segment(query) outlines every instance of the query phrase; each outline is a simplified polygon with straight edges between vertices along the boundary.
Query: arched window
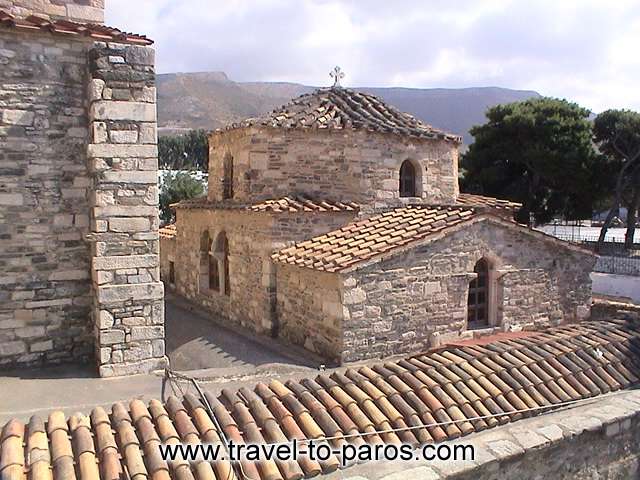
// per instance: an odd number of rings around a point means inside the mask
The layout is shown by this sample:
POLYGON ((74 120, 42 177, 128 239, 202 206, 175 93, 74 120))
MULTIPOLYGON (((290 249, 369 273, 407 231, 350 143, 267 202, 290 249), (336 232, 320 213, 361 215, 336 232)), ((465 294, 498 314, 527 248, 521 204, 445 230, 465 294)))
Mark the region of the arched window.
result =
POLYGON ((417 197, 416 180, 416 170, 414 166, 410 160, 405 160, 402 164, 400 168, 399 189, 400 197, 417 197))
POLYGON ((223 185, 223 199, 229 199, 233 198, 233 156, 229 153, 227 153, 224 158, 223 163, 223 177, 222 181, 223 185))
POLYGON ((200 249, 199 282, 199 289, 201 293, 206 293, 212 289, 217 289, 218 278, 217 269, 217 264, 212 256, 212 241, 207 230, 201 234, 200 249))
POLYGON ((468 304, 468 329, 475 329, 489 327, 489 263, 484 259, 480 259, 476 264, 474 268, 477 277, 471 281, 469 285, 468 304))
POLYGON ((219 281, 219 290, 226 295, 230 295, 229 257, 229 247, 227 238, 225 233, 221 232, 217 237, 215 249, 215 255, 217 262, 219 281))

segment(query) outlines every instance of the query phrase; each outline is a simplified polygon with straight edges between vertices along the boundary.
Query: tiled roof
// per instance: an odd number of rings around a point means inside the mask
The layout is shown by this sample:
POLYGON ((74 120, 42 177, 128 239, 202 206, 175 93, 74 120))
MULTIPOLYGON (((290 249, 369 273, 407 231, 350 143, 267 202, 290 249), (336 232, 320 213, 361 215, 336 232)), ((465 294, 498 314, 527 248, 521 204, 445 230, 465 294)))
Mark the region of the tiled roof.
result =
POLYGON ((99 24, 86 23, 82 23, 66 20, 52 20, 34 15, 31 15, 25 18, 18 18, 5 11, 0 9, 0 26, 26 31, 39 31, 69 36, 82 37, 88 37, 98 41, 109 41, 123 43, 143 45, 149 45, 154 42, 146 36, 124 32, 118 29, 99 24))
POLYGON ((278 128, 320 129, 327 130, 358 129, 377 132, 398 134, 421 138, 436 138, 461 143, 463 137, 439 130, 385 103, 375 96, 340 87, 317 89, 313 93, 301 95, 264 117, 247 119, 239 123, 232 124, 220 131, 253 126, 262 126, 278 128))
POLYGON ((461 193, 458 197, 456 203, 461 205, 470 206, 485 206, 501 210, 516 211, 522 207, 521 203, 514 202, 497 198, 478 195, 465 193, 461 193))
POLYGON ((176 204, 170 206, 174 208, 197 209, 217 208, 220 209, 236 209, 257 212, 284 213, 313 212, 357 212, 359 209, 359 205, 353 202, 343 202, 326 199, 313 199, 308 197, 298 196, 289 196, 276 199, 271 199, 252 204, 241 204, 226 202, 209 202, 206 197, 201 197, 189 200, 184 200, 176 204))
POLYGON ((332 272, 338 271, 437 233, 471 219, 475 213, 473 209, 468 207, 442 206, 435 207, 415 205, 395 209, 348 225, 342 228, 294 245, 273 254, 272 258, 278 262, 332 272))
MULTIPOLYGON (((327 438, 335 447, 345 442, 374 444, 407 442, 416 445, 448 440, 547 411, 554 407, 629 387, 638 382, 640 373, 640 326, 621 320, 587 322, 551 329, 522 338, 510 338, 481 345, 449 346, 413 357, 350 369, 299 381, 260 383, 253 388, 223 389, 220 395, 205 394, 214 414, 212 418, 201 399, 189 393, 182 398, 170 397, 164 404, 154 399, 147 403, 138 399, 113 405, 111 409, 95 408, 88 417, 78 413, 67 418, 59 410, 45 418, 34 416, 26 425, 15 419, 4 425, 0 439, 0 478, 42 480, 114 480, 124 478, 135 480, 206 480, 242 478, 227 461, 189 463, 185 461, 164 462, 159 456, 159 443, 219 443, 225 436, 235 442, 258 443, 327 438)), ((302 456, 297 462, 242 462, 245 475, 256 480, 306 479, 338 468, 339 460, 333 456, 321 464, 302 456)))
POLYGON ((558 246, 592 256, 595 254, 590 250, 518 224, 512 220, 507 220, 490 209, 464 206, 441 206, 411 205, 394 209, 345 226, 341 228, 293 245, 272 254, 272 259, 276 262, 328 272, 337 272, 356 267, 370 260, 378 260, 415 242, 444 235, 467 223, 486 220, 523 232, 548 242, 552 242, 558 246))
POLYGON ((322 212, 359 211, 359 205, 352 202, 343 202, 328 200, 315 200, 303 197, 290 196, 274 200, 268 200, 249 206, 250 210, 255 211, 267 211, 276 213, 283 212, 322 212))
POLYGON ((177 233, 177 229, 175 224, 170 224, 159 229, 159 234, 160 238, 164 238, 171 239, 175 238, 175 237, 177 233))

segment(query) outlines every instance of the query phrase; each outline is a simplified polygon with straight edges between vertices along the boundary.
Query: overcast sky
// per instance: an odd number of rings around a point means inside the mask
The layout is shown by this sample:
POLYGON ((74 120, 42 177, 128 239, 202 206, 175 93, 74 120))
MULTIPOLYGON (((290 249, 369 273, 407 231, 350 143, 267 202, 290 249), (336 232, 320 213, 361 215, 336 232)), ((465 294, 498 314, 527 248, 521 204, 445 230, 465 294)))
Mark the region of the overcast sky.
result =
POLYGON ((456 87, 489 86, 536 90, 542 94, 570 99, 597 112, 610 108, 629 108, 640 110, 640 4, 637 0, 535 0, 477 0, 473 1, 431 0, 107 0, 106 24, 130 31, 146 34, 156 42, 158 72, 224 71, 233 81, 288 81, 320 86, 330 85, 328 73, 334 65, 340 65, 347 75, 342 84, 350 86, 456 87))

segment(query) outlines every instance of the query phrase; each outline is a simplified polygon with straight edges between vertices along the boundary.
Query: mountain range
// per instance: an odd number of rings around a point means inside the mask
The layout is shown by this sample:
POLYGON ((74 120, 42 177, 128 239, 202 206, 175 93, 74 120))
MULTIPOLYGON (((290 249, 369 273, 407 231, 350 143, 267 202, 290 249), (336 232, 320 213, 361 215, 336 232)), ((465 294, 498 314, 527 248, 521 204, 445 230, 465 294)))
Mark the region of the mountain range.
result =
MULTIPOLYGON (((222 72, 204 72, 200 73, 178 73, 160 74, 157 78, 159 131, 161 135, 179 133, 189 129, 200 128, 211 130, 235 121, 264 114, 302 94, 312 92, 316 87, 284 82, 235 82, 222 72)), ((470 144, 473 140, 469 133, 470 128, 485 121, 484 112, 491 106, 540 96, 536 91, 517 90, 495 87, 443 88, 357 87, 353 89, 375 95, 401 110, 409 113, 429 124, 449 132, 463 135, 465 144, 470 144)))

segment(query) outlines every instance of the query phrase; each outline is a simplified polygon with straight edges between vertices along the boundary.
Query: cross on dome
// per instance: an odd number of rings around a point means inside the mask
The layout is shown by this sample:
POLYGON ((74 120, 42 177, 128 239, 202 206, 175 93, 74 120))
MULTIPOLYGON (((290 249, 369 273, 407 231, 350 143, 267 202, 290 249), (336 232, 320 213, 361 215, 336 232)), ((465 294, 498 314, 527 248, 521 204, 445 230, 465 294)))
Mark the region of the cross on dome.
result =
POLYGON ((335 66, 333 70, 331 71, 329 75, 334 79, 333 87, 341 87, 340 82, 341 79, 345 77, 345 73, 343 72, 339 66, 335 66))

